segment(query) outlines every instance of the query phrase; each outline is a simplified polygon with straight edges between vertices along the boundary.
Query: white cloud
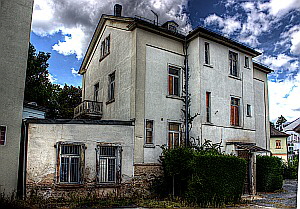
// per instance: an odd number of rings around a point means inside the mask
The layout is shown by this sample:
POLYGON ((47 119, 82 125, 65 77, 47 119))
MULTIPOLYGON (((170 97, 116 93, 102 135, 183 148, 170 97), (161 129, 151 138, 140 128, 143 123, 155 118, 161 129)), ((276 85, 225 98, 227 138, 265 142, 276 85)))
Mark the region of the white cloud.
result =
POLYGON ((48 73, 48 78, 51 83, 55 83, 58 79, 53 76, 52 74, 48 73))
MULTIPOLYGON (((35 0, 34 3, 33 19, 32 24, 32 31, 40 36, 52 35, 56 33, 61 32, 64 36, 64 41, 59 41, 53 46, 53 50, 65 55, 75 54, 79 60, 85 52, 92 35, 102 14, 113 14, 113 7, 115 3, 120 3, 118 0, 83 0, 79 1, 67 0, 35 0)), ((163 23, 168 20, 172 20, 176 21, 185 33, 191 29, 191 25, 187 24, 188 20, 188 16, 184 12, 184 8, 187 7, 188 0, 122 0, 121 3, 123 5, 123 16, 133 16, 137 15, 145 17, 152 20, 155 19, 151 9, 158 13, 159 17, 159 22, 163 23)))
POLYGON ((73 75, 73 76, 77 77, 75 76, 81 76, 77 73, 80 71, 77 70, 76 72, 75 68, 71 68, 71 71, 73 75))
POLYGON ((279 69, 277 68, 283 67, 287 68, 290 67, 292 62, 290 61, 294 61, 297 59, 292 57, 291 57, 285 54, 280 54, 277 56, 263 56, 260 58, 260 62, 262 62, 268 66, 269 66, 274 70, 279 69))
POLYGON ((277 43, 279 44, 282 46, 284 46, 286 44, 290 44, 290 53, 294 54, 295 55, 300 55, 300 25, 295 25, 287 31, 282 33, 281 36, 281 41, 277 43))
POLYGON ((215 14, 212 14, 205 18, 204 23, 206 25, 218 25, 219 28, 221 28, 221 32, 226 35, 230 35, 241 28, 241 24, 237 19, 237 17, 233 17, 223 18, 215 14))
POLYGON ((282 16, 286 14, 292 10, 297 9, 295 10, 300 10, 300 1, 298 0, 283 0, 285 1, 279 0, 271 0, 270 2, 266 3, 265 4, 266 7, 268 7, 270 14, 274 16, 282 16))
POLYGON ((296 79, 286 79, 285 81, 281 82, 270 82, 270 80, 268 84, 269 86, 269 97, 270 115, 270 119, 271 121, 275 121, 280 115, 282 115, 287 118, 288 121, 292 121, 300 116, 300 105, 299 101, 300 89, 300 72, 298 72, 298 73, 295 78, 296 79))

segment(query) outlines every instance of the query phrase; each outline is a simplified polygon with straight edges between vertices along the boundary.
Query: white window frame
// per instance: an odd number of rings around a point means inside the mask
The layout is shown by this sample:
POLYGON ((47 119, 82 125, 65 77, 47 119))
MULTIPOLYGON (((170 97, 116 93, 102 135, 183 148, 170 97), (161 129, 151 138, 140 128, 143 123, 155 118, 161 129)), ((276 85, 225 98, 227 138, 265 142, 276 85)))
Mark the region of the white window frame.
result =
MULTIPOLYGON (((0 144, 0 146, 5 146, 6 145, 7 135, 7 126, 3 125, 0 125, 0 127, 1 127, 5 128, 4 135, 4 143, 2 144, 0 144)), ((0 132, 0 134, 1 134, 1 133, 0 132)))
POLYGON ((121 153, 122 149, 120 145, 114 144, 104 144, 100 143, 97 145, 96 152, 97 182, 99 184, 116 184, 120 183, 121 179, 121 153), (114 162, 113 180, 110 180, 109 173, 110 162, 114 162), (101 148, 108 150, 110 149, 114 149, 114 155, 108 155, 102 154, 101 148))
POLYGON ((230 76, 239 77, 239 54, 237 52, 230 50, 229 49, 228 57, 229 55, 228 59, 229 65, 230 76), (234 70, 234 62, 236 65, 236 73, 235 75, 233 68, 234 70), (232 53, 232 56, 236 55, 236 60, 234 60, 231 56, 232 53))
POLYGON ((211 65, 210 54, 210 43, 208 42, 204 42, 204 64, 207 65, 211 65), (208 49, 205 47, 208 46, 208 49))
POLYGON ((181 127, 182 123, 177 121, 168 121, 167 126, 167 146, 170 150, 170 148, 174 148, 174 136, 176 133, 179 134, 178 143, 178 148, 181 145, 182 131, 181 127), (179 125, 179 131, 170 130, 170 124, 175 124, 179 125), (170 146, 169 141, 169 136, 171 132, 172 136, 172 146, 170 146))
POLYGON ((182 74, 182 67, 177 66, 169 64, 168 67, 168 74, 167 87, 168 85, 167 91, 169 96, 180 97, 181 93, 182 77, 181 72, 182 74), (178 94, 179 95, 175 94, 175 89, 174 85, 175 81, 174 79, 178 79, 178 94), (170 72, 170 68, 172 68, 178 71, 178 75, 172 74, 170 72), (173 79, 172 80, 172 92, 170 92, 170 75, 173 79))
POLYGON ((59 142, 56 144, 57 150, 57 159, 59 164, 57 168, 57 183, 62 184, 82 184, 83 182, 84 168, 85 145, 83 143, 73 142, 59 142), (78 181, 71 181, 71 167, 72 163, 71 160, 75 158, 79 159, 78 164, 78 171, 77 169, 78 175, 78 181), (70 154, 62 153, 62 147, 64 146, 79 146, 79 154, 70 154), (67 177, 68 181, 63 181, 62 178, 62 158, 64 158, 69 159, 67 173, 68 171, 67 177))
POLYGON ((146 147, 148 145, 153 145, 154 143, 154 120, 152 120, 146 119, 145 122, 145 143, 146 147), (152 141, 151 143, 147 143, 147 133, 149 130, 152 134, 152 141), (147 128, 147 122, 151 122, 152 124, 152 128, 147 128))

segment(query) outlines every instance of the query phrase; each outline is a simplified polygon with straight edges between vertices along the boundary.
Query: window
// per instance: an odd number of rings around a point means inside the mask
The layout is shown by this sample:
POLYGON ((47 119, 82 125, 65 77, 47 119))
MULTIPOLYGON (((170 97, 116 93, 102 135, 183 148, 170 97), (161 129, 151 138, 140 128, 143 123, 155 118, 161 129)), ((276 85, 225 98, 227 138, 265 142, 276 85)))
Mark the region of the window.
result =
POLYGON ((281 149, 281 140, 276 140, 276 149, 281 149))
POLYGON ((115 72, 113 72, 113 73, 109 75, 109 79, 108 94, 108 101, 114 100, 115 96, 115 72))
POLYGON ((101 43, 101 49, 100 60, 107 56, 110 52, 110 35, 106 37, 101 43))
POLYGON ((232 96, 231 101, 230 118, 230 124, 234 126, 239 126, 240 124, 240 120, 239 122, 240 116, 239 117, 240 105, 240 99, 236 98, 233 98, 232 96))
POLYGON ((180 68, 175 67, 171 66, 169 66, 169 74, 168 87, 169 95, 172 95, 179 96, 180 92, 180 68))
POLYGON ((117 146, 106 146, 98 145, 97 149, 98 157, 98 166, 97 164, 98 172, 97 174, 98 178, 98 183, 119 183, 121 174, 120 173, 121 169, 120 168, 120 157, 121 147, 117 146))
POLYGON ((248 68, 250 67, 249 62, 249 57, 245 56, 245 67, 248 68))
POLYGON ((211 92, 206 92, 206 122, 211 122, 211 92))
POLYGON ((98 101, 99 97, 99 83, 98 83, 94 85, 94 101, 98 101))
POLYGON ((178 123, 171 122, 167 125, 169 125, 168 134, 168 147, 170 148, 174 148, 179 146, 180 144, 181 136, 180 125, 182 124, 178 123))
POLYGON ((6 141, 6 131, 7 127, 5 126, 0 126, 0 145, 5 145, 6 141))
POLYGON ((67 144, 63 143, 59 143, 58 145, 59 159, 58 157, 59 163, 59 167, 58 172, 59 178, 58 178, 60 183, 64 183, 77 184, 82 183, 82 179, 84 166, 84 145, 82 144, 72 144, 74 143, 67 144))
POLYGON ((205 48, 205 64, 208 64, 209 66, 210 62, 210 54, 209 43, 205 42, 204 44, 205 48))
POLYGON ((251 117, 251 105, 247 104, 246 115, 246 116, 251 117))
POLYGON ((230 51, 229 52, 229 61, 230 75, 232 75, 236 77, 238 77, 238 69, 237 65, 238 55, 237 53, 230 51))
POLYGON ((153 144, 153 120, 146 120, 146 128, 145 126, 146 138, 145 143, 148 144, 153 144))

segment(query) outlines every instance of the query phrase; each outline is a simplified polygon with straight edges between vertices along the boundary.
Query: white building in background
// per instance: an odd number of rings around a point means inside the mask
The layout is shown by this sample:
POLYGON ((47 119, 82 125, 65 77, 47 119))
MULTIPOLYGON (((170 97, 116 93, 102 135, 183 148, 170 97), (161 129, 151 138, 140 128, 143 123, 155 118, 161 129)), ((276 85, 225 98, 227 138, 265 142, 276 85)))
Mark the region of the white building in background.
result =
POLYGON ((84 58, 79 72, 82 76, 82 102, 74 111, 75 120, 29 120, 26 125, 28 134, 24 140, 28 142, 27 163, 27 176, 23 178, 27 189, 39 189, 50 194, 57 194, 70 191, 70 186, 83 189, 92 188, 100 192, 105 188, 119 190, 138 175, 148 177, 152 172, 157 172, 160 165, 159 160, 162 150, 160 146, 165 145, 171 149, 184 143, 184 119, 182 109, 184 108, 185 84, 184 73, 188 66, 190 75, 189 85, 191 115, 199 114, 193 122, 190 135, 199 141, 210 140, 214 143, 220 143, 223 151, 249 159, 249 175, 246 183, 245 192, 255 193, 255 157, 257 152, 268 152, 270 145, 267 75, 272 70, 252 61, 260 53, 242 44, 200 27, 185 35, 178 32, 177 25, 174 21, 169 21, 161 26, 141 19, 121 16, 121 5, 115 7, 115 15, 102 15, 84 58), (43 157, 39 158, 39 163, 35 163, 37 147, 43 157))
POLYGON ((283 131, 288 134, 290 135, 287 140, 288 144, 288 157, 289 159, 293 159, 295 155, 297 155, 299 154, 300 144, 300 118, 297 118, 297 119, 289 123, 283 127, 283 131))

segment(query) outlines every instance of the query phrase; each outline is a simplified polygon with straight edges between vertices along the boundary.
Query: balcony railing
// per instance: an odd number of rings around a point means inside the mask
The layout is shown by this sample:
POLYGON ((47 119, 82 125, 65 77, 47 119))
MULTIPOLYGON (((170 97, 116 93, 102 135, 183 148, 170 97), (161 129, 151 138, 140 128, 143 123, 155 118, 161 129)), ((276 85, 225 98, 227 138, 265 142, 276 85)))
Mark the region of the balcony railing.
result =
POLYGON ((101 102, 92 101, 84 100, 82 103, 77 106, 74 110, 74 118, 92 118, 101 119, 102 115, 102 111, 103 103, 101 102))

